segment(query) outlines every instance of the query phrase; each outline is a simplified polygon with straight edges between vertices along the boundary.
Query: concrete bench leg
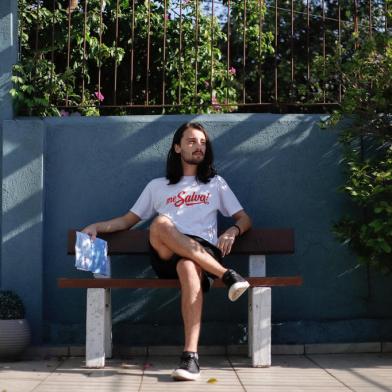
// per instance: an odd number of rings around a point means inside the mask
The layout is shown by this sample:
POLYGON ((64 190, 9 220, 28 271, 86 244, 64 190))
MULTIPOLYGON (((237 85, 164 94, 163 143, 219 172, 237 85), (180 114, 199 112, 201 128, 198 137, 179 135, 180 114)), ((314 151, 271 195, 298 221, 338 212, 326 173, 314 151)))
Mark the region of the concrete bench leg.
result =
MULTIPOLYGON (((271 365, 271 288, 266 288, 257 287, 249 289, 248 306, 248 354, 252 359, 252 363, 254 367, 267 367, 271 365)), ((249 258, 249 276, 254 277, 262 277, 266 276, 266 260, 265 255, 251 255, 249 258)))
POLYGON ((249 294, 249 350, 253 367, 269 367, 271 364, 271 288, 256 287, 250 289, 249 294))
POLYGON ((253 288, 250 288, 248 292, 248 357, 252 359, 253 341, 253 314, 252 310, 253 306, 253 288))
POLYGON ((105 289, 105 357, 107 358, 111 358, 112 356, 112 322, 111 301, 111 289, 105 289))
POLYGON ((87 288, 87 303, 86 326, 86 367, 91 368, 101 368, 105 366, 105 330, 106 300, 107 296, 106 289, 100 288, 87 288))

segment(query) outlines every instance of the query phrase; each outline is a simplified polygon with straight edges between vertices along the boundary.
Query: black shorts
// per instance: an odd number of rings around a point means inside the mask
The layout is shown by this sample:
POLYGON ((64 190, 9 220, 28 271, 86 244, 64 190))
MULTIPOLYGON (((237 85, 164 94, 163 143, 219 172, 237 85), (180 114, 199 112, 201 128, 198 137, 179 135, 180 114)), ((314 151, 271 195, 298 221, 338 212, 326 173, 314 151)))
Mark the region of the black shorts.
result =
MULTIPOLYGON (((184 257, 175 254, 168 260, 162 260, 157 252, 150 243, 150 261, 151 265, 155 272, 158 277, 162 279, 178 279, 178 276, 176 268, 178 261, 184 257)), ((186 235, 189 237, 200 243, 208 253, 212 256, 222 265, 222 254, 219 248, 218 248, 207 241, 199 237, 191 235, 186 235)), ((203 292, 208 292, 216 276, 206 271, 203 271, 202 280, 202 288, 203 292)))

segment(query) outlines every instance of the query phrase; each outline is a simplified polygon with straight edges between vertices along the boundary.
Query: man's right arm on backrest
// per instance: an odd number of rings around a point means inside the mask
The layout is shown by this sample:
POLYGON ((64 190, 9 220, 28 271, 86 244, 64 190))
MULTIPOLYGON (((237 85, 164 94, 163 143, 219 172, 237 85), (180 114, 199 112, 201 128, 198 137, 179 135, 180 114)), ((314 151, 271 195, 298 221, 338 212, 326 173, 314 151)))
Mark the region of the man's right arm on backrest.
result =
POLYGON ((132 227, 141 220, 139 216, 130 211, 124 215, 107 221, 99 222, 95 223, 84 228, 82 231, 90 235, 95 238, 96 234, 103 233, 108 233, 128 229, 132 227))
POLYGON ((125 214, 125 215, 112 219, 108 221, 102 222, 97 223, 97 231, 101 233, 105 233, 123 230, 129 229, 141 220, 137 215, 130 211, 125 214))

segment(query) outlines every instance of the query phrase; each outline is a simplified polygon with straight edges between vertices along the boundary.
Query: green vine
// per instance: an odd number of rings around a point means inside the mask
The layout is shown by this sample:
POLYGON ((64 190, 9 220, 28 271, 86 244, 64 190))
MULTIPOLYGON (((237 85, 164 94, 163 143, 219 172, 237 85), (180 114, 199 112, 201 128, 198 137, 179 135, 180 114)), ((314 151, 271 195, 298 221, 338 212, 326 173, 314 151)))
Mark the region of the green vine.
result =
MULTIPOLYGON (((340 142, 343 148, 343 164, 347 179, 340 190, 349 196, 353 209, 352 213, 344 215, 333 227, 333 231, 339 240, 349 245, 357 255, 360 263, 370 265, 387 274, 392 273, 392 102, 390 98, 392 94, 392 39, 387 33, 377 32, 373 36, 361 39, 355 34, 349 45, 341 49, 344 55, 354 47, 356 52, 336 67, 335 59, 329 58, 329 69, 335 64, 335 73, 337 67, 344 89, 344 96, 340 110, 334 111, 323 126, 333 126, 339 124, 343 127, 340 142)), ((332 71, 328 77, 338 77, 332 71)))
MULTIPOLYGON (((56 1, 55 10, 51 0, 18 0, 20 21, 19 30, 21 57, 13 72, 14 87, 11 91, 17 115, 39 116, 121 114, 127 114, 127 109, 103 107, 117 104, 159 105, 164 98, 165 103, 178 105, 168 108, 164 112, 189 113, 230 112, 237 109, 240 71, 234 62, 228 67, 225 49, 227 41, 227 28, 217 16, 213 18, 203 10, 203 3, 192 0, 168 0, 165 9, 164 2, 150 1, 135 1, 135 12, 132 0, 120 0, 118 10, 116 0, 89 0, 87 13, 84 8, 85 2, 73 0, 71 10, 67 9, 70 1, 56 1), (117 71, 117 87, 114 93, 114 70, 117 71), (130 66, 133 61, 134 76, 131 81, 130 66), (116 17, 120 34, 116 34, 116 17), (146 44, 150 33, 150 46, 146 44), (198 22, 197 33, 195 26, 196 18, 198 22), (164 80, 165 96, 162 88, 164 80), (180 39, 183 43, 180 52, 180 39)), ((262 38, 262 46, 257 48, 255 43, 259 34, 257 18, 252 17, 248 25, 249 50, 256 60, 271 50, 271 33, 265 32, 262 38)), ((259 0, 249 0, 248 9, 257 12, 259 5, 259 0)), ((232 10, 234 24, 240 5, 235 5, 232 10)), ((249 73, 249 80, 256 80, 256 75, 249 73)), ((161 107, 154 112, 163 112, 161 107)))

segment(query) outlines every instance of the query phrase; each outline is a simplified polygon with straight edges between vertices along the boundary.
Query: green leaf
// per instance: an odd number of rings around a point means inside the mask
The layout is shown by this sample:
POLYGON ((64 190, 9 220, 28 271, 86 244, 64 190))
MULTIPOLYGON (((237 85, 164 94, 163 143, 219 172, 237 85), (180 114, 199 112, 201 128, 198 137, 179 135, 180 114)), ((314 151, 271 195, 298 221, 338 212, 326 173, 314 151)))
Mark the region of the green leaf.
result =
POLYGON ((384 251, 389 254, 390 252, 391 254, 392 249, 385 241, 381 241, 379 245, 380 245, 380 246, 383 250, 384 251))

